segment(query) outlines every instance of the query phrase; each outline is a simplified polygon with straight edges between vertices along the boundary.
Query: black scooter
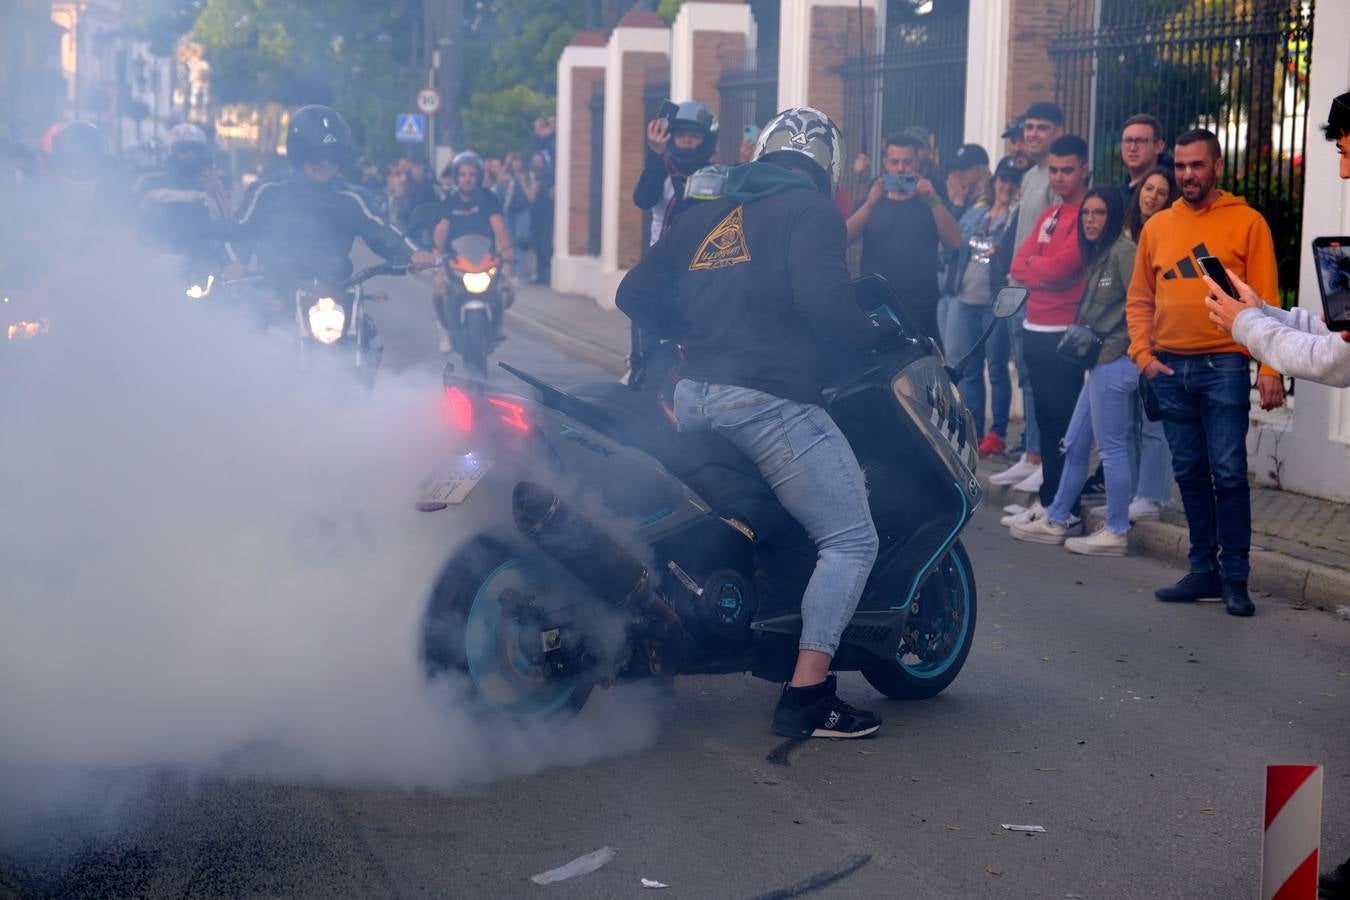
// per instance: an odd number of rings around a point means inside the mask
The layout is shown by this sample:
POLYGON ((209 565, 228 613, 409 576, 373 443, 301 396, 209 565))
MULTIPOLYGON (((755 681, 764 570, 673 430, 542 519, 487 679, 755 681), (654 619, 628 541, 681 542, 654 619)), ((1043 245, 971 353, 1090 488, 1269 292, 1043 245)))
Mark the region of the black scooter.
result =
MULTIPOLYGON (((799 602, 815 563, 815 548, 801 527, 782 509, 752 463, 723 438, 707 433, 679 433, 659 395, 638 393, 616 383, 588 384, 565 391, 502 363, 532 391, 513 394, 446 372, 444 412, 459 440, 458 453, 420 485, 419 509, 475 524, 477 533, 451 555, 433 589, 424 618, 421 650, 428 675, 465 674, 486 711, 513 718, 567 717, 580 709, 594 687, 653 677, 747 671, 770 680, 786 681, 795 662, 801 625, 799 602)), ((848 438, 866 475, 881 550, 856 612, 843 634, 832 668, 857 671, 890 698, 931 698, 957 678, 971 648, 978 609, 971 560, 957 537, 981 501, 974 424, 954 386, 960 367, 949 367, 883 279, 872 275, 854 282, 861 307, 897 320, 906 338, 838 379, 826 392, 827 409, 848 438)), ((997 318, 1012 316, 1025 300, 1025 289, 1004 289, 993 304, 997 318)))

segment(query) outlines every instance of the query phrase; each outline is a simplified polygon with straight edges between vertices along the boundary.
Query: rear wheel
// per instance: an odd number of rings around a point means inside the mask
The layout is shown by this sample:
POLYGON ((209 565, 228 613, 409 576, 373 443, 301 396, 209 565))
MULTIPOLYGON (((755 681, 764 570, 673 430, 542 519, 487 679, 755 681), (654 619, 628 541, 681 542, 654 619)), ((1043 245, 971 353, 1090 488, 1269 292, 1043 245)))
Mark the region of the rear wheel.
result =
POLYGON ((574 679, 547 678, 541 666, 541 616, 577 599, 566 578, 552 561, 482 535, 472 541, 446 565, 432 595, 423 626, 423 659, 429 676, 458 673, 468 677, 483 711, 517 720, 568 719, 577 713, 587 700, 592 686, 574 679))
POLYGON ((487 373, 487 360, 492 341, 492 327, 487 314, 480 310, 473 310, 461 324, 459 352, 469 372, 480 377, 485 377, 487 373))
POLYGON ((920 588, 917 598, 918 609, 910 614, 900 644, 891 661, 864 668, 862 674, 874 688, 893 699, 925 699, 940 693, 956 678, 965 662, 972 644, 976 625, 977 603, 976 586, 969 558, 961 543, 957 541, 920 588))

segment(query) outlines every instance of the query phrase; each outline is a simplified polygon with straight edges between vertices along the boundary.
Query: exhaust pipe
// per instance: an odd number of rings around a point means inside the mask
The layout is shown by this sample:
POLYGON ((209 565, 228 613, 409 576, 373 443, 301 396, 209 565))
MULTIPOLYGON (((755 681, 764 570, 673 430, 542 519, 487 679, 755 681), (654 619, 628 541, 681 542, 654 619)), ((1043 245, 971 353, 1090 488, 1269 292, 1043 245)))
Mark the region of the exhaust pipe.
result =
POLYGON ((513 516, 517 529, 604 600, 618 608, 627 608, 636 601, 645 601, 648 596, 650 579, 647 568, 604 532, 567 506, 553 491, 535 483, 519 482, 513 490, 512 503, 513 516))

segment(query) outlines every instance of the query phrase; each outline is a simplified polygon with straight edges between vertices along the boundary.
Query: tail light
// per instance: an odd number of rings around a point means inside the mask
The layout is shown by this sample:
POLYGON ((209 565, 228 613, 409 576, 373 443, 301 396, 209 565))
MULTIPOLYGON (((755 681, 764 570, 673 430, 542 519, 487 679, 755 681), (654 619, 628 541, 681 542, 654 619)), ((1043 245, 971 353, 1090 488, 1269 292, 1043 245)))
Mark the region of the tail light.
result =
POLYGON ((473 421, 473 407, 472 402, 466 393, 456 386, 450 386, 445 389, 444 406, 447 416, 451 423, 462 431, 467 432, 472 431, 473 421))
MULTIPOLYGON (((445 388, 443 405, 447 418, 455 427, 464 432, 473 431, 475 412, 473 398, 461 388, 452 385, 445 388)), ((524 432, 530 431, 531 426, 526 416, 526 408, 521 404, 501 397, 487 397, 487 402, 500 422, 514 429, 524 432)))

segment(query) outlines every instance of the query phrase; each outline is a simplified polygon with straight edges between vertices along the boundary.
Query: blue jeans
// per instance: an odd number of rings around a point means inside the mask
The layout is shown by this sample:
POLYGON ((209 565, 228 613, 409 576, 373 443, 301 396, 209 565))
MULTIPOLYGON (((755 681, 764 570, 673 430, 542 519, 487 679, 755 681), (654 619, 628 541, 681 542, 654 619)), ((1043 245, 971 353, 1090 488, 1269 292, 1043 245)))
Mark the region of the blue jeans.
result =
POLYGON ((1147 419, 1139 407, 1136 418, 1134 461, 1136 472, 1136 484, 1134 496, 1165 505, 1172 501, 1173 466, 1171 453, 1162 422, 1153 422, 1147 419))
POLYGON ((817 563, 802 599, 802 632, 798 648, 833 654, 856 607, 876 559, 879 541, 870 513, 864 477, 849 443, 827 412, 820 406, 783 399, 754 389, 680 379, 674 393, 675 416, 681 431, 710 430, 727 438, 754 462, 784 508, 800 523, 818 548, 817 563))
POLYGON ((1139 370, 1128 357, 1123 357, 1095 368, 1088 373, 1086 386, 1080 393, 1065 440, 1065 460, 1057 492, 1046 514, 1052 522, 1066 523, 1088 477, 1091 453, 1095 438, 1104 468, 1107 506, 1106 527, 1114 533, 1123 534, 1129 530, 1128 510, 1133 482, 1131 440, 1137 393, 1139 370))
POLYGON ((1249 422, 1249 363, 1245 354, 1231 353, 1185 356, 1160 352, 1159 359, 1176 373, 1170 376, 1160 373, 1149 382, 1161 408, 1165 432, 1172 454, 1174 471, 1187 519, 1190 538, 1189 566, 1193 573, 1220 573, 1225 580, 1244 582, 1248 579, 1251 519, 1245 438, 1249 422))
MULTIPOLYGON (((991 395, 992 432, 1006 438, 1011 396, 1011 382, 1008 365, 1010 347, 1007 330, 1002 321, 996 324, 984 348, 972 357, 958 386, 964 402, 973 415, 979 438, 985 435, 985 362, 987 357, 991 395)), ((947 324, 948 344, 948 360, 954 364, 970 351, 993 318, 991 306, 970 304, 955 298, 949 310, 947 324)))

